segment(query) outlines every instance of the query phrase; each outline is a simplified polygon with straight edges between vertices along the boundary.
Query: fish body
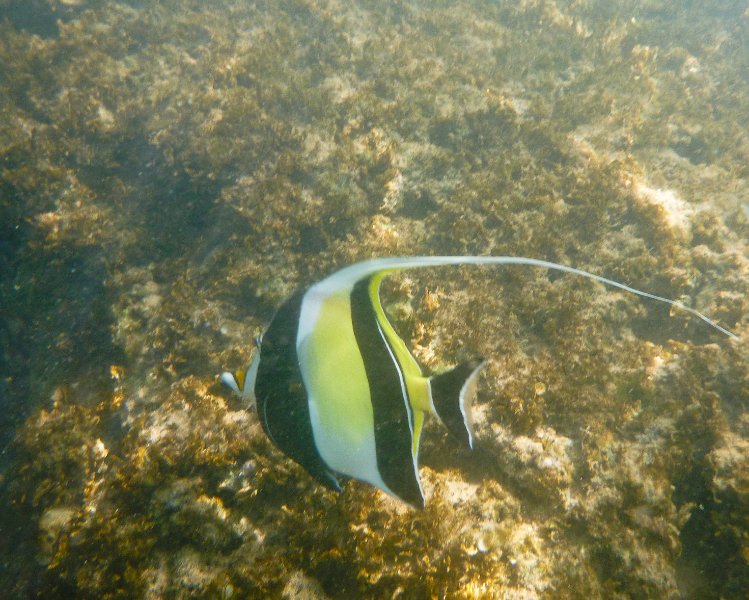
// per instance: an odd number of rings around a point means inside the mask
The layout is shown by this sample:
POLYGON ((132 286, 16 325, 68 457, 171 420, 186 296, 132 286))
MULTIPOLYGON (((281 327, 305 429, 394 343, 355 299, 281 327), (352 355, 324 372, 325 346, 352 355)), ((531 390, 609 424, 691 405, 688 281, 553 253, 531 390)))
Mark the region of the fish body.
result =
POLYGON ((643 296, 672 304, 696 315, 727 334, 732 335, 701 314, 677 302, 656 296, 581 270, 536 259, 511 257, 444 256, 375 259, 347 266, 305 290, 297 291, 281 306, 264 333, 247 372, 223 373, 220 379, 237 393, 254 400, 263 429, 280 450, 297 462, 326 487, 340 491, 339 475, 362 480, 416 507, 425 506, 418 468, 419 443, 426 414, 437 416, 465 447, 473 448, 471 406, 483 360, 469 361, 446 373, 427 377, 391 324, 382 308, 379 292, 382 279, 391 272, 409 268, 465 264, 487 265, 518 264, 549 268, 579 275, 643 296))

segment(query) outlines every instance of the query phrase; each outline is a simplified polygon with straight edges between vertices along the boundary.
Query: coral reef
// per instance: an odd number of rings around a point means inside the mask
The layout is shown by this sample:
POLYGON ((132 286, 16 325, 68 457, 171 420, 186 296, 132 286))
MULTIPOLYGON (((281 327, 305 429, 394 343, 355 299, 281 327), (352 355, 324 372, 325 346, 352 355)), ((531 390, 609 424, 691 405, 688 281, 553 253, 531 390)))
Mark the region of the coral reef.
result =
POLYGON ((652 0, 609 3, 557 0, 431 2, 304 0, 273 2, 0 0, 0 499, 0 587, 9 597, 176 598, 498 598, 577 597, 740 598, 749 587, 749 102, 746 1, 713 6, 652 0), (741 336, 732 341, 683 313, 581 280, 530 269, 444 268, 393 276, 382 289, 385 308, 421 363, 434 371, 479 354, 487 358, 476 405, 476 451, 460 450, 436 422, 426 426, 421 459, 428 508, 418 513, 365 485, 348 481, 340 496, 322 489, 272 446, 251 409, 219 388, 218 372, 247 364, 255 337, 287 294, 350 262, 382 254, 521 254, 571 264, 695 306, 741 336))

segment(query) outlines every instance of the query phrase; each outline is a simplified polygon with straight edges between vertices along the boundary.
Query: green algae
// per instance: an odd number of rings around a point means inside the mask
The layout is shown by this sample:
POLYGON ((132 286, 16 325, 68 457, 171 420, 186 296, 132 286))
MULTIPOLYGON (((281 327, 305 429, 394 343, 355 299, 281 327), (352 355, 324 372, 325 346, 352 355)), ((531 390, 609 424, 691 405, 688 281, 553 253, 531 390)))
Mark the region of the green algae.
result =
POLYGON ((251 412, 218 389, 216 372, 247 363, 252 340, 287 294, 345 264, 374 255, 448 253, 517 254, 565 262, 671 297, 680 297, 747 337, 747 163, 746 3, 709 10, 691 3, 672 13, 665 2, 603 4, 587 2, 342 3, 293 1, 281 3, 71 3, 49 1, 49 10, 66 16, 45 37, 9 18, 0 23, 0 226, 2 230, 2 390, 12 410, 2 434, 13 441, 0 481, 0 494, 10 509, 1 517, 3 566, 0 582, 17 595, 119 597, 573 597, 738 597, 747 584, 747 357, 745 342, 731 343, 683 315, 582 281, 531 270, 438 270, 392 278, 384 292, 395 323, 422 363, 436 370, 473 355, 489 357, 478 400, 477 452, 462 452, 437 425, 427 430, 421 458, 428 508, 418 514, 353 481, 339 497, 321 489, 272 447, 251 412))

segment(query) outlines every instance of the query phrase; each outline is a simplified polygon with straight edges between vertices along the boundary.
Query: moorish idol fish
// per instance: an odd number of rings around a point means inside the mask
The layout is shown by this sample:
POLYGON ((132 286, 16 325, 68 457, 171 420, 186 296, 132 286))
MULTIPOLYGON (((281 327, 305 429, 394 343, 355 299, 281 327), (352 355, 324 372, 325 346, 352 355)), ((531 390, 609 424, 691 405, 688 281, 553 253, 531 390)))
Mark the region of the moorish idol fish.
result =
POLYGON ((738 337, 699 312, 684 305, 575 268, 535 259, 499 256, 424 256, 374 259, 347 266, 306 289, 296 292, 280 307, 259 341, 247 372, 223 373, 220 380, 238 394, 255 402, 261 425, 274 444, 328 488, 340 491, 339 474, 364 481, 416 507, 425 506, 418 468, 419 441, 426 414, 435 415, 468 449, 473 447, 471 404, 475 396, 478 374, 485 362, 477 360, 464 363, 445 373, 426 376, 387 318, 381 303, 379 291, 383 278, 394 271, 420 267, 469 264, 478 265, 530 265, 576 274, 632 293, 672 305, 697 316, 726 335, 738 337))

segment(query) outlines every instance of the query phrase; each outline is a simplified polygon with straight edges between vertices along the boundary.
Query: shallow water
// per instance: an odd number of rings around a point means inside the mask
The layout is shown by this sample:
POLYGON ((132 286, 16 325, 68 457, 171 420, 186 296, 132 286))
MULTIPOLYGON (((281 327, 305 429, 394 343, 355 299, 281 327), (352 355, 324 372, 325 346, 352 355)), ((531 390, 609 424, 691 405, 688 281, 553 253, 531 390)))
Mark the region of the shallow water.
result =
POLYGON ((498 597, 743 597, 749 586, 749 366, 746 339, 749 334, 749 7, 743 2, 524 2, 95 2, 88 0, 0 0, 0 489, 6 509, 0 519, 0 586, 12 597, 498 597), (392 322, 426 370, 441 370, 469 357, 487 357, 476 406, 476 451, 462 451, 433 419, 423 437, 420 464, 428 507, 416 512, 362 483, 349 481, 340 495, 324 490, 270 444, 251 407, 220 388, 218 373, 247 365, 258 335, 286 296, 343 266, 376 255, 482 254, 528 256, 569 264, 681 302, 713 317, 741 337, 733 342, 689 315, 572 277, 517 267, 440 269, 403 274, 389 279, 382 295, 392 322))

